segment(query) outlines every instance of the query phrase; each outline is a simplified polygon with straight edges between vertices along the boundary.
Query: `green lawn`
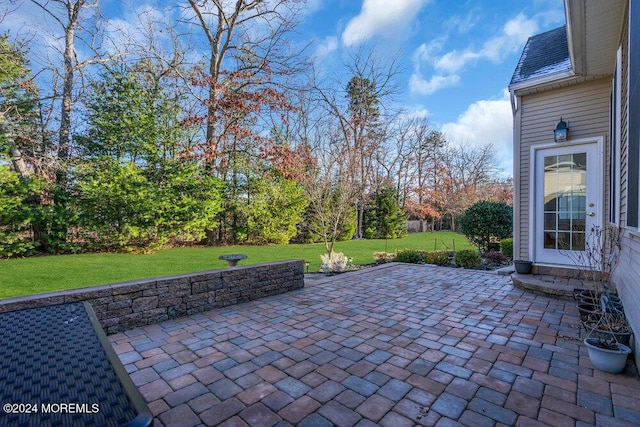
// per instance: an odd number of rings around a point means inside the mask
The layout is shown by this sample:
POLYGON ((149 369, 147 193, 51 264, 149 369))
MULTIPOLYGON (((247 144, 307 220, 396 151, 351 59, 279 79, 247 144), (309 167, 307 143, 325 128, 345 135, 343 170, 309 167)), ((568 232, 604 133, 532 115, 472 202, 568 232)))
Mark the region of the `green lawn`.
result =
MULTIPOLYGON (((309 272, 318 271, 320 264, 320 255, 325 253, 323 244, 301 245, 243 246, 175 248, 144 255, 136 254, 114 254, 108 253, 37 257, 6 260, 0 260, 0 298, 4 298, 126 281, 137 279, 179 274, 227 267, 227 263, 217 259, 220 254, 241 253, 248 255, 248 259, 241 261, 238 265, 244 265, 289 259, 303 259, 310 262, 309 272)), ((373 262, 372 253, 381 251, 393 252, 407 248, 429 251, 438 250, 454 250, 467 249, 472 247, 463 235, 450 232, 436 232, 432 233, 413 233, 402 239, 392 240, 355 240, 337 243, 335 250, 353 258, 354 264, 367 264, 373 262)))

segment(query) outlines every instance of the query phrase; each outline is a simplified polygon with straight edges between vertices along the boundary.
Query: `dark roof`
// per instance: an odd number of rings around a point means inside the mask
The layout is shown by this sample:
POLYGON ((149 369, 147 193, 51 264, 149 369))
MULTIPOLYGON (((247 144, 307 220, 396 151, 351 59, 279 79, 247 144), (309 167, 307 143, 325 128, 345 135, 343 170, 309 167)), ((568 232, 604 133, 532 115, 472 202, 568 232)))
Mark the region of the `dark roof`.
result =
POLYGON ((571 62, 569 57, 569 53, 567 39, 566 26, 558 28, 530 37, 525 46, 523 52, 510 82, 511 85, 571 70, 571 62))

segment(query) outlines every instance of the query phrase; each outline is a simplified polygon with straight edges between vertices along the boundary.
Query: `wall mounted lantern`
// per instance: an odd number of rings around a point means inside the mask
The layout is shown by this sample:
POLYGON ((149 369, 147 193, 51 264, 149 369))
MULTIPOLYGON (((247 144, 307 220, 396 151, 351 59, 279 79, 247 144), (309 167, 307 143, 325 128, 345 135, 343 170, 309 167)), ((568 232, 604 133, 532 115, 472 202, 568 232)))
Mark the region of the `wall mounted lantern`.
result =
POLYGON ((568 131, 569 129, 567 123, 561 118, 556 127, 554 131, 554 136, 555 142, 562 142, 567 140, 568 131))

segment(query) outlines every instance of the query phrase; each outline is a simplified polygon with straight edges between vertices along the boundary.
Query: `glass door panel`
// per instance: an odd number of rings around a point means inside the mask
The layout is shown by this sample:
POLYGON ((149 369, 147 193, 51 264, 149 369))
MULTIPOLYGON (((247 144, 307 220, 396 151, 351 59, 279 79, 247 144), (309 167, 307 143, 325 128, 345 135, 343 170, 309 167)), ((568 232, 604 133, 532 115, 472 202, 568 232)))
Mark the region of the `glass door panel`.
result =
POLYGON ((586 152, 566 155, 553 155, 544 157, 544 187, 543 191, 545 203, 544 210, 544 231, 545 237, 544 248, 549 249, 574 250, 584 250, 584 236, 586 217, 586 179, 587 169, 586 152))
POLYGON ((535 162, 535 196, 532 210, 535 220, 535 230, 533 246, 535 251, 534 260, 538 262, 544 262, 556 264, 571 264, 570 251, 584 251, 587 231, 599 221, 597 210, 599 169, 596 156, 597 144, 586 144, 546 148, 536 151, 535 162))

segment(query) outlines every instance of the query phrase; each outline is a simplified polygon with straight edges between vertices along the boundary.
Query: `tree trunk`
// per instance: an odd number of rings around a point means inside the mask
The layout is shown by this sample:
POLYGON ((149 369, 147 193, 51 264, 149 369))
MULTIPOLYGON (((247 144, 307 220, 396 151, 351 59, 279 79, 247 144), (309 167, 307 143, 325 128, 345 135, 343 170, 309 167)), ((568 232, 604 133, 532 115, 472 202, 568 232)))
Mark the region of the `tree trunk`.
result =
POLYGON ((14 167, 21 177, 24 178, 28 177, 30 174, 26 164, 23 158, 20 150, 14 146, 11 146, 11 160, 14 167))
POLYGON ((357 222, 356 239, 363 239, 364 237, 363 229, 365 205, 363 201, 360 201, 357 206, 357 222))
POLYGON ((67 5, 69 22, 65 28, 65 48, 63 56, 64 70, 59 135, 58 157, 59 163, 56 175, 56 183, 61 190, 66 190, 67 181, 66 170, 66 163, 69 159, 71 152, 71 120, 73 100, 73 89, 75 65, 74 67, 75 49, 74 45, 75 39, 75 28, 78 22, 79 13, 84 4, 85 0, 79 0, 75 3, 69 2, 67 5))
MULTIPOLYGON (((56 188, 53 199, 55 205, 60 206, 57 212, 64 212, 67 202, 66 196, 68 183, 67 168, 71 153, 71 125, 73 98, 75 46, 75 29, 78 24, 79 14, 86 0, 79 0, 74 3, 70 2, 66 3, 69 21, 64 29, 65 33, 65 48, 63 56, 64 68, 58 147, 58 163, 55 174, 56 188)), ((58 218, 52 222, 51 233, 56 243, 65 241, 67 233, 67 222, 58 218)))

